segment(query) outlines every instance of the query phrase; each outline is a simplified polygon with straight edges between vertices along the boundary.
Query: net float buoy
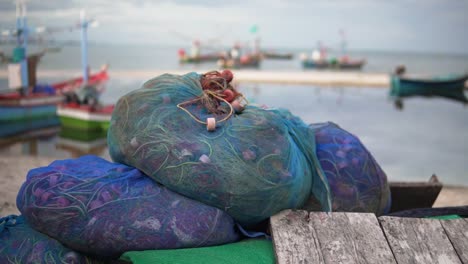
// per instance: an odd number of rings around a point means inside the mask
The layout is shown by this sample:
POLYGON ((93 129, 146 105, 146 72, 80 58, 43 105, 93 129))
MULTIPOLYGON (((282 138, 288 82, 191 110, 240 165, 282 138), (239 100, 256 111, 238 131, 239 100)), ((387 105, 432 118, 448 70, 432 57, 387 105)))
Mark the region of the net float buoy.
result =
POLYGON ((243 109, 244 111, 244 106, 242 106, 240 102, 238 100, 234 100, 231 104, 237 115, 238 114, 242 113, 243 109))
POLYGON ((207 126, 207 131, 214 131, 216 128, 216 122, 215 118, 207 118, 207 122, 206 120, 207 126))
POLYGON ((221 72, 221 76, 228 82, 226 83, 230 83, 233 79, 233 73, 229 70, 224 70, 221 72))
POLYGON ((223 91, 223 96, 226 101, 231 102, 234 100, 235 96, 233 91, 229 89, 227 89, 223 91))

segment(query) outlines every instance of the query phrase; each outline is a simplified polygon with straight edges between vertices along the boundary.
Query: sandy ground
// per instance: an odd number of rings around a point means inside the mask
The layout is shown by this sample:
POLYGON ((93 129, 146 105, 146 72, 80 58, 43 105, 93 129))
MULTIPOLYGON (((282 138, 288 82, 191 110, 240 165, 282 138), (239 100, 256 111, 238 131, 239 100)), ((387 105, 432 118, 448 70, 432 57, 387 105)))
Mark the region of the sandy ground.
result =
MULTIPOLYGON (((17 214, 19 213, 16 207, 16 200, 17 194, 22 184, 25 180, 28 171, 34 168, 48 165, 54 160, 53 158, 25 156, 15 156, 11 157, 0 155, 0 216, 5 216, 11 214, 17 214)), ((468 187, 452 186, 444 186, 433 207, 455 206, 468 205, 468 187)))
POLYGON ((19 213, 16 207, 16 197, 19 190, 26 178, 27 172, 31 169, 38 167, 45 166, 51 163, 55 159, 42 157, 24 156, 15 156, 11 157, 5 156, 0 156, 0 216, 4 216, 12 214, 17 214, 19 213))

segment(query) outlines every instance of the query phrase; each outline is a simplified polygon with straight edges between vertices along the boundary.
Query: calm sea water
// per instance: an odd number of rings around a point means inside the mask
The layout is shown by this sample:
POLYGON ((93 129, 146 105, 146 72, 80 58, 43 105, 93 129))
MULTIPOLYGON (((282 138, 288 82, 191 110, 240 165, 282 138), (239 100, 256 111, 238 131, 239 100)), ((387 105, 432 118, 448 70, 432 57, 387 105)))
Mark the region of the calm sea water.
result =
MULTIPOLYGON (((179 65, 177 55, 179 47, 140 45, 100 45, 96 44, 89 47, 89 62, 93 69, 98 69, 103 63, 108 63, 112 69, 120 70, 175 69, 216 69, 216 62, 197 65, 179 65)), ((468 73, 468 55, 413 53, 403 52, 350 51, 349 56, 357 59, 364 58, 368 62, 361 71, 368 72, 388 73, 393 71, 396 66, 402 64, 407 66, 408 72, 430 74, 449 74, 468 73)), ((80 46, 64 46, 60 52, 48 53, 42 60, 40 65, 41 69, 81 69, 80 46)), ((312 48, 308 49, 297 49, 275 50, 279 52, 290 52, 295 55, 293 60, 267 60, 262 62, 259 70, 294 70, 303 71, 298 54, 305 53, 311 55, 312 48)), ((11 50, 12 46, 0 46, 8 54, 11 50)), ((32 46, 31 53, 41 48, 32 46)), ((191 47, 181 47, 187 50, 191 47)))
MULTIPOLYGON (((289 109, 308 123, 331 121, 358 136, 375 157, 391 180, 427 180, 435 172, 444 183, 468 185, 468 107, 456 102, 439 98, 412 98, 404 101, 404 110, 397 110, 387 96, 387 89, 346 87, 342 88, 331 88, 297 85, 259 85, 244 83, 238 87, 253 103, 289 109)), ((92 46, 90 50, 91 64, 97 68, 104 61, 111 63, 111 69, 178 69, 176 58, 176 48, 147 47, 140 51, 133 47, 124 48, 115 46, 107 47, 92 46)), ((468 57, 450 55, 382 54, 363 53, 369 62, 364 71, 390 72, 396 64, 403 63, 418 73, 461 73, 468 69, 468 57)), ((47 139, 37 139, 33 143, 38 145, 36 150, 31 141, 14 143, 0 149, 0 155, 15 155, 26 154, 36 151, 38 155, 55 157, 60 159, 90 153, 109 158, 105 144, 97 144, 93 146, 77 146, 65 141, 57 135, 47 139)), ((40 66, 49 69, 79 69, 79 47, 65 47, 61 53, 47 54, 40 66), (67 60, 65 54, 70 55, 67 60)), ((120 96, 140 87, 144 80, 113 76, 102 98, 105 103, 115 103, 120 96)), ((291 61, 265 61, 262 65, 262 69, 294 69, 301 70, 298 59, 291 61)), ((184 66, 189 70, 198 69, 193 66, 184 66)), ((3 85, 6 80, 0 80, 3 85)))

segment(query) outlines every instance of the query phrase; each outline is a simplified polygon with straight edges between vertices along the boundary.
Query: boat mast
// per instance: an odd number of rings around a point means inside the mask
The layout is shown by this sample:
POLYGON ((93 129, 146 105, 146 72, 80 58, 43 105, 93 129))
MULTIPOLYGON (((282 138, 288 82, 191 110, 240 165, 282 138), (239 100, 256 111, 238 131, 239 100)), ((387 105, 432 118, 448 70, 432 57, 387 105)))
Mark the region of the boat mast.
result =
POLYGON ((89 77, 89 69, 87 53, 87 29, 90 21, 86 21, 86 15, 84 10, 81 10, 80 15, 80 19, 81 39, 81 52, 82 62, 83 80, 83 84, 87 84, 89 77))
POLYGON ((256 24, 251 27, 250 32, 254 35, 253 52, 256 56, 257 55, 261 53, 260 46, 260 37, 258 31, 258 24, 257 26, 256 24))
POLYGON ((29 85, 28 80, 27 54, 28 40, 28 31, 26 15, 26 5, 24 0, 16 0, 16 16, 17 38, 17 44, 16 51, 22 54, 21 60, 19 62, 21 65, 21 78, 23 93, 27 92, 29 85))
POLYGON ((347 52, 346 50, 347 46, 346 35, 345 31, 342 29, 340 29, 339 32, 341 39, 341 50, 342 56, 347 56, 347 52))

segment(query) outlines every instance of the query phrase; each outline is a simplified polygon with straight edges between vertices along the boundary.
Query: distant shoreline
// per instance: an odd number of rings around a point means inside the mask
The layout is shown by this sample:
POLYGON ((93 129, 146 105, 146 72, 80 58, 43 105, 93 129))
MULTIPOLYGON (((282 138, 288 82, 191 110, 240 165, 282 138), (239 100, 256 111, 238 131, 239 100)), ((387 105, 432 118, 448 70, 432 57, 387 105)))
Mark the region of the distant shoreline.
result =
MULTIPOLYGON (((347 53, 351 55, 366 53, 397 54, 411 54, 423 56, 439 56, 468 57, 466 50, 431 50, 421 49, 420 47, 412 49, 387 49, 354 47, 347 50, 347 53)), ((190 44, 185 41, 174 43, 148 42, 109 42, 88 40, 88 47, 138 47, 156 49, 172 49, 177 50, 180 48, 190 48, 190 44)), ((305 52, 310 52, 316 48, 315 44, 311 45, 295 46, 264 45, 260 48, 265 51, 272 51, 291 52, 298 54, 305 52)), ((30 47, 38 49, 41 49, 48 46, 56 47, 80 47, 81 43, 79 40, 55 40, 55 41, 35 43, 30 43, 30 47)), ((9 50, 16 46, 16 40, 14 40, 10 43, 1 42, 3 49, 7 49, 9 50)), ((342 52, 341 48, 330 48, 329 51, 332 54, 342 52)), ((232 47, 229 45, 220 45, 219 50, 228 50, 232 47)))

